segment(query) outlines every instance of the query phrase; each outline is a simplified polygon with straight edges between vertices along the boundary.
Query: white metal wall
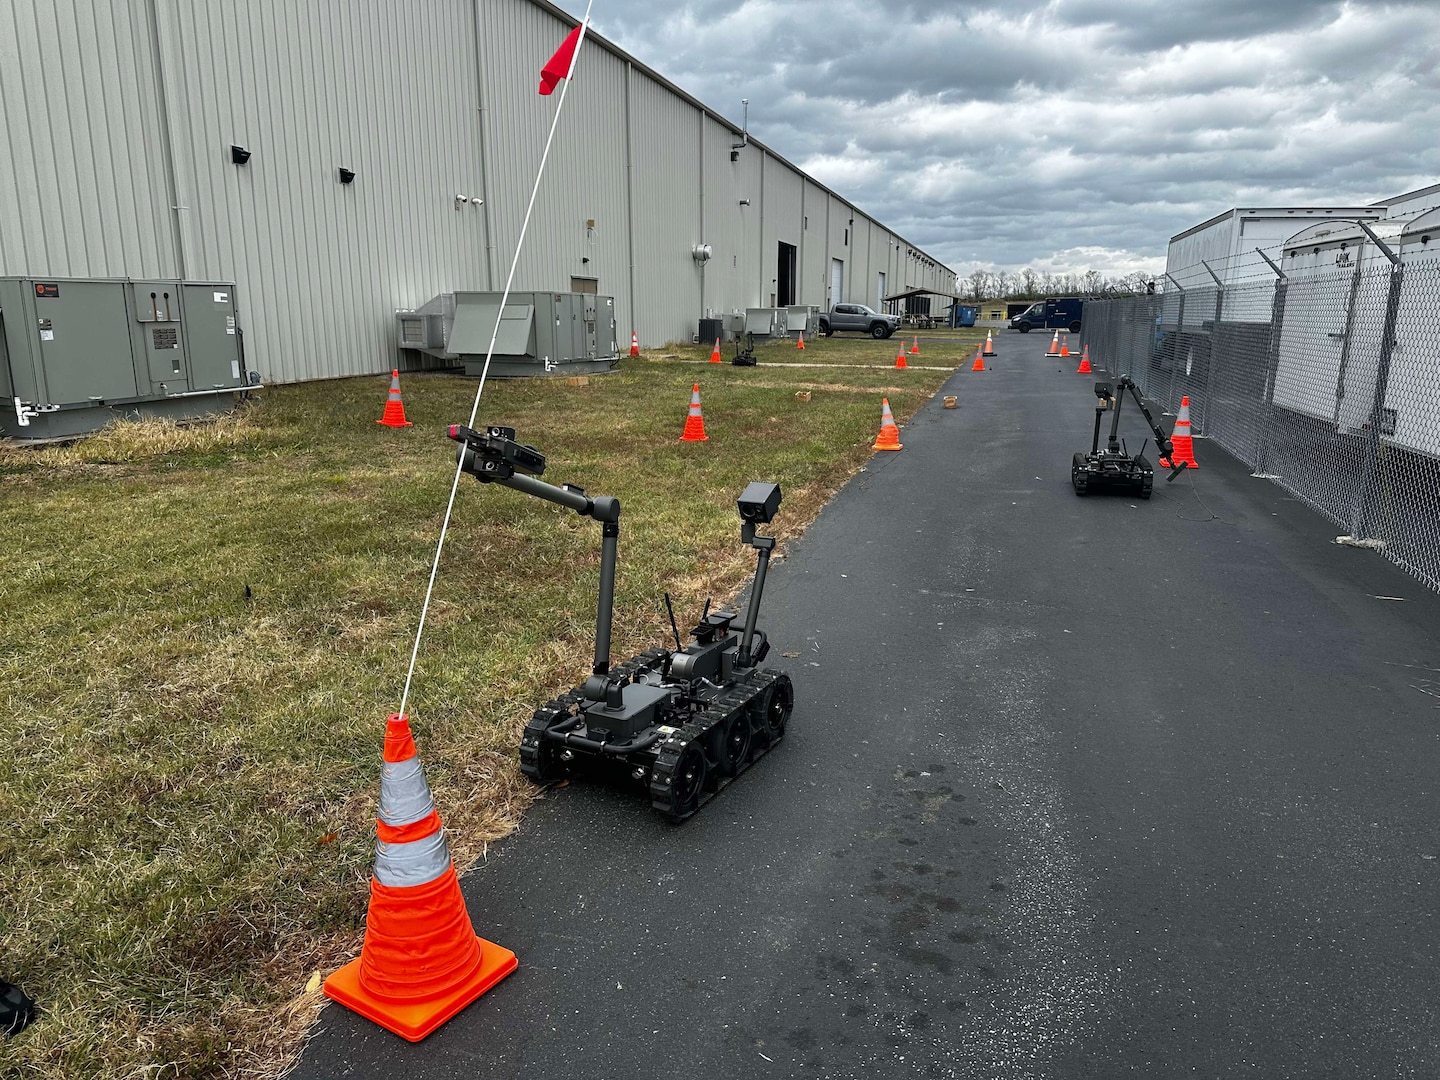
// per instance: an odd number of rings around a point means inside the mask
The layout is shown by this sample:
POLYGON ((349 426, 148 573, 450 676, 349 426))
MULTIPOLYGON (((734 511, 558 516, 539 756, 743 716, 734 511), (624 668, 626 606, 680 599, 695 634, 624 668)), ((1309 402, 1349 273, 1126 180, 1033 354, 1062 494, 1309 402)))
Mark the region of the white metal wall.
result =
MULTIPOLYGON (((799 253, 803 215, 801 207, 804 182, 802 175, 790 169, 779 159, 767 155, 764 164, 762 264, 760 290, 764 306, 771 306, 778 287, 779 259, 779 242, 796 247, 796 276, 800 274, 799 253)), ((797 280, 795 284, 795 303, 816 303, 803 299, 803 283, 797 280)))
POLYGON ((0 6, 0 150, 6 162, 0 166, 0 275, 162 277, 174 273, 176 258, 171 201, 166 189, 168 170, 161 137, 162 118, 151 23, 143 5, 129 0, 12 0, 0 6))
POLYGON ((154 0, 160 34, 163 90, 174 140, 182 277, 240 280, 248 360, 270 379, 291 380, 372 372, 390 365, 394 309, 426 301, 437 278, 466 289, 484 285, 483 218, 475 207, 456 212, 454 195, 479 190, 481 158, 475 111, 475 33, 470 11, 460 4, 432 5, 425 20, 408 17, 402 6, 273 0, 154 0), (229 144, 242 144, 254 155, 244 168, 230 162, 229 144), (357 173, 352 185, 338 182, 341 166, 357 173))
MULTIPOLYGON (((571 28, 564 14, 541 0, 432 0, 422 5, 352 3, 345 0, 5 0, 0 15, 0 275, 175 277, 238 281, 249 363, 271 382, 381 372, 394 364, 393 312, 453 289, 499 289, 504 283, 557 97, 536 94, 539 68, 571 28), (231 143, 251 151, 248 165, 231 164, 231 143), (352 185, 337 182, 341 166, 357 173, 352 185), (458 194, 484 201, 455 208, 458 194)), ((780 241, 797 245, 797 302, 818 305, 843 299, 874 304, 875 272, 885 268, 891 290, 910 283, 952 291, 953 273, 907 265, 900 253, 911 246, 753 141, 729 160, 738 132, 598 38, 582 52, 515 280, 517 289, 569 289, 571 277, 595 278, 600 293, 614 296, 622 343, 633 327, 648 346, 692 337, 700 315, 771 303, 780 241), (845 260, 845 297, 828 297, 830 257, 845 260), (689 254, 699 242, 712 244, 714 257, 702 270, 689 254)))
POLYGON ((828 195, 822 187, 807 177, 803 180, 802 243, 798 256, 800 285, 798 303, 824 306, 829 277, 829 257, 826 239, 828 195))
MULTIPOLYGON (((701 147, 702 113, 638 70, 631 67, 631 138, 634 162, 632 169, 635 250, 637 254, 635 319, 640 339, 652 343, 682 338, 689 323, 676 325, 683 312, 696 319, 703 312, 702 287, 710 269, 695 262, 691 250, 706 240, 702 220, 701 185, 697 181, 701 147)), ((616 315, 622 323, 630 316, 628 307, 616 315)), ((716 249, 712 265, 723 257, 716 249)), ((628 345, 629 332, 620 335, 628 345)))

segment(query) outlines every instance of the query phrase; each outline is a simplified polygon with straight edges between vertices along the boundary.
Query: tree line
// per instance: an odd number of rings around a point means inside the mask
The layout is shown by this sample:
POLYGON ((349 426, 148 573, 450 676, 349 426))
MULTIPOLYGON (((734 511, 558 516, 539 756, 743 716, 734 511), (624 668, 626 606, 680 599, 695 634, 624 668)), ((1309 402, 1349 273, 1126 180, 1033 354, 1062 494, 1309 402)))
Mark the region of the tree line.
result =
POLYGON ((1116 278, 1110 278, 1093 269, 1082 273, 1042 273, 1028 267, 1015 272, 978 269, 966 277, 957 279, 957 284, 969 299, 979 301, 1067 295, 1099 296, 1120 295, 1136 295, 1154 291, 1154 277, 1138 271, 1116 278))

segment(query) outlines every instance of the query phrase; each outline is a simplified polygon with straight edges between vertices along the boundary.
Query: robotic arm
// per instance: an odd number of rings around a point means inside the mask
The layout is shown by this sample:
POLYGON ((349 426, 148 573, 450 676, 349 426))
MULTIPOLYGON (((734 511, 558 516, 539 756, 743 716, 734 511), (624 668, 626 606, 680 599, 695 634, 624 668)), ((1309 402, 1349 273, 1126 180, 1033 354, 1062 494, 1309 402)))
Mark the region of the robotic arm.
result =
MULTIPOLYGON (((1095 392, 1100 401, 1097 410, 1094 450, 1098 452, 1098 444, 1101 413, 1108 408, 1113 408, 1114 414, 1108 439, 1107 451, 1112 454, 1123 453, 1118 433, 1121 404, 1124 392, 1128 389, 1154 435, 1162 459, 1172 459, 1174 449, 1170 438, 1158 424, 1150 412, 1138 387, 1127 373, 1119 378, 1119 396, 1113 393, 1109 384, 1101 382, 1095 383, 1095 392)), ((1168 483, 1185 470, 1188 464, 1181 462, 1173 467, 1167 479, 1168 483)))

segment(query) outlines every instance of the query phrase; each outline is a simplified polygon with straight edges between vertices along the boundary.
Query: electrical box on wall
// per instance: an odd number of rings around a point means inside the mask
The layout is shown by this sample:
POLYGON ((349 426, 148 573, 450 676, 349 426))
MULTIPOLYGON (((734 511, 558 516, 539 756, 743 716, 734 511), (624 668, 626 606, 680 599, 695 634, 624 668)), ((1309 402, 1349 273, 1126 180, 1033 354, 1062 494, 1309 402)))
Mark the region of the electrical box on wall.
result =
POLYGON ((29 442, 91 433, 118 418, 154 417, 190 418, 230 408, 233 393, 253 385, 245 368, 234 284, 116 279, 0 278, 0 436, 29 442))

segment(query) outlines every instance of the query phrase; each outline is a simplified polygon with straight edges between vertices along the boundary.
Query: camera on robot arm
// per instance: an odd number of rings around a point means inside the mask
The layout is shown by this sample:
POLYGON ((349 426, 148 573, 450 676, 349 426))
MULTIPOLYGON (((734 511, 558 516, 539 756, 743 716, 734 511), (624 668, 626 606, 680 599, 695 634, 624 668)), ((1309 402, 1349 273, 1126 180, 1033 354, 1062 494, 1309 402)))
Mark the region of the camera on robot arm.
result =
POLYGON ((545 456, 533 447, 517 442, 515 429, 492 425, 481 432, 453 424, 448 435, 458 443, 459 468, 484 483, 494 483, 571 509, 603 526, 593 672, 581 685, 536 710, 523 735, 520 749, 521 771, 543 784, 575 776, 592 775, 642 787, 658 810, 677 821, 684 819, 782 740, 795 698, 788 675, 759 667, 770 649, 765 633, 756 626, 774 538, 757 534, 759 527, 771 523, 783 499, 778 483, 751 482, 737 500, 742 542, 757 550, 757 565, 742 633, 731 628, 739 613, 705 609, 687 644, 682 643, 667 594, 666 598, 676 645, 649 649, 612 667, 610 653, 621 505, 617 498, 589 495, 573 484, 553 485, 538 479, 546 466, 545 456))

